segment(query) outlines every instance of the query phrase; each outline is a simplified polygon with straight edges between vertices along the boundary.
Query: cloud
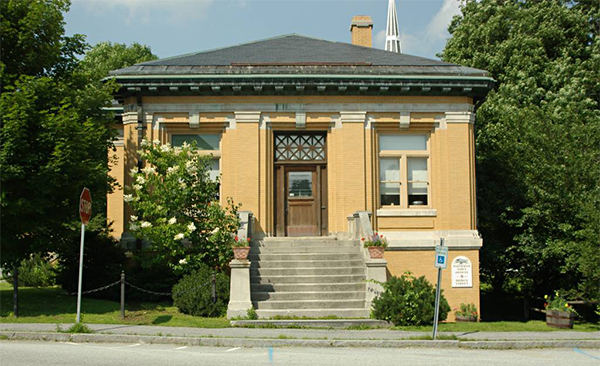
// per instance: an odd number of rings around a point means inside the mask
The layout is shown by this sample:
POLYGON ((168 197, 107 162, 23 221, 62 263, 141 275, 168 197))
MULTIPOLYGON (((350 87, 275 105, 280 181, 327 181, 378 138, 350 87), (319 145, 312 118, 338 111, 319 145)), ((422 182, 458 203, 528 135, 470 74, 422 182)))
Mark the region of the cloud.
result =
POLYGON ((385 30, 380 30, 382 31, 377 32, 374 37, 373 40, 373 47, 376 48, 383 49, 385 48, 386 32, 385 30))
POLYGON ((445 40, 448 36, 447 29, 454 15, 460 14, 460 0, 444 0, 442 6, 429 23, 426 28, 426 34, 430 41, 435 41, 443 39, 445 40))
POLYGON ((400 36, 402 45, 402 49, 404 53, 431 58, 435 58, 435 54, 441 51, 445 47, 445 42, 449 35, 447 29, 454 15, 460 14, 460 0, 444 0, 441 7, 422 30, 415 32, 403 32, 401 29, 400 36))
POLYGON ((101 13, 109 11, 118 11, 123 12, 125 23, 129 25, 142 24, 147 24, 153 22, 167 22, 173 25, 180 25, 188 21, 205 17, 207 12, 214 0, 172 0, 168 1, 162 0, 73 0, 74 3, 81 3, 85 5, 88 12, 101 13))

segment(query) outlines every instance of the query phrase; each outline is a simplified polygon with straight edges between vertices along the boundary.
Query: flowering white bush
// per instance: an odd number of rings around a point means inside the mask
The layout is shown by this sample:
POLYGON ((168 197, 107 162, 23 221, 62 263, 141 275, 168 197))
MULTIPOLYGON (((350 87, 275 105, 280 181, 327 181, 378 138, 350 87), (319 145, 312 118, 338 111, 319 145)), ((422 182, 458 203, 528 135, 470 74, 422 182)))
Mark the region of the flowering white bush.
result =
POLYGON ((211 157, 197 155, 194 145, 183 144, 182 149, 173 150, 169 144, 161 145, 159 141, 151 142, 144 140, 141 145, 140 155, 145 158, 145 167, 139 171, 132 168, 133 185, 124 199, 135 212, 130 218, 129 230, 137 237, 149 241, 152 254, 141 257, 147 261, 168 264, 175 272, 186 273, 191 272, 202 264, 206 264, 214 268, 224 267, 232 257, 231 247, 234 235, 239 225, 237 217, 237 207, 230 200, 224 209, 216 200, 218 193, 218 183, 210 179, 208 171, 211 157))

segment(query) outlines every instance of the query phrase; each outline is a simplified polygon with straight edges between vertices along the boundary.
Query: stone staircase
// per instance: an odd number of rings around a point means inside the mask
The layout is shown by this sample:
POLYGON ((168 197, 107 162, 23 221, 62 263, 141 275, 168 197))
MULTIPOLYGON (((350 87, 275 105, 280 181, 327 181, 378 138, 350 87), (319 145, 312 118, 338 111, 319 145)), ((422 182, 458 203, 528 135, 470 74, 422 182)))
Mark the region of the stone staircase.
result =
POLYGON ((369 311, 365 306, 366 282, 366 268, 359 241, 353 240, 339 240, 334 237, 321 237, 289 238, 269 238, 252 242, 249 258, 251 262, 250 273, 251 301, 259 317, 268 318, 279 316, 289 316, 318 318, 334 315, 341 318, 369 318, 369 311))

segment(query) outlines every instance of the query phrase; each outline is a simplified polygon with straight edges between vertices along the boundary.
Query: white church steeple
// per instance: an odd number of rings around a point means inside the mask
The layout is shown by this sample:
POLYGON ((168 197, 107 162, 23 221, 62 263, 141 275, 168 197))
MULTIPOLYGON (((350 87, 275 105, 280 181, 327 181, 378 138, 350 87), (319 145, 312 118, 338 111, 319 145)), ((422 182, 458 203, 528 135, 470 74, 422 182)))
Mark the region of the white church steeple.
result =
POLYGON ((387 18, 386 35, 385 50, 391 52, 402 53, 401 43, 400 41, 398 23, 397 13, 395 4, 395 0, 389 0, 387 18))

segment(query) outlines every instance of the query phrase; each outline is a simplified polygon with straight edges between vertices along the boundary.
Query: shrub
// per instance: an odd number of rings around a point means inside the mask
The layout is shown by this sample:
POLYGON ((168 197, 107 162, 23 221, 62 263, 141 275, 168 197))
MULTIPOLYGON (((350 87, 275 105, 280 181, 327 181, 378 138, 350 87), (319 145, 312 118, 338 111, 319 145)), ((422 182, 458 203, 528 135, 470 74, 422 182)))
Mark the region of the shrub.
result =
MULTIPOLYGON (((389 321, 398 326, 421 325, 428 325, 433 324, 435 301, 435 287, 427 281, 424 276, 417 278, 413 277, 410 273, 406 273, 399 277, 394 276, 385 283, 381 283, 385 290, 382 294, 373 300, 372 317, 377 319, 389 321)), ((446 320, 450 307, 442 293, 440 298, 439 315, 439 320, 446 320)))
MULTIPOLYGON (((55 275, 53 271, 52 264, 39 253, 33 255, 30 259, 26 259, 21 262, 18 271, 18 278, 19 286, 44 287, 55 285, 55 275)), ((11 285, 13 282, 12 272, 10 276, 3 276, 11 285)))
POLYGON ((125 187, 129 194, 124 194, 124 199, 136 214, 129 216, 129 230, 138 238, 146 241, 150 244, 148 249, 153 255, 142 257, 144 267, 151 263, 169 266, 175 274, 188 274, 204 265, 214 268, 226 268, 233 254, 231 247, 234 235, 239 227, 238 208, 230 199, 225 206, 221 206, 218 199, 219 189, 219 182, 210 178, 209 169, 212 157, 197 155, 195 140, 190 146, 186 143, 180 148, 174 149, 168 144, 161 145, 159 140, 153 142, 142 140, 140 154, 145 159, 146 167, 140 170, 133 168, 131 172, 134 183, 131 187, 125 187))
MULTIPOLYGON (((181 281, 182 276, 178 276, 172 272, 170 267, 160 264, 151 264, 146 266, 142 266, 138 253, 134 253, 132 261, 127 266, 125 273, 127 282, 147 290, 160 293, 168 293, 172 291, 173 286, 177 284, 180 279, 181 281)), ((126 290, 126 297, 127 301, 138 302, 154 302, 171 301, 170 296, 158 295, 141 291, 127 285, 126 290)))
POLYGON ((229 277, 224 273, 220 272, 216 272, 216 303, 212 302, 212 288, 211 281, 213 270, 207 266, 204 266, 190 274, 183 277, 172 289, 174 304, 182 314, 183 313, 195 316, 212 317, 216 317, 225 316, 229 299, 229 277))
MULTIPOLYGON (((119 280, 125 259, 125 255, 118 242, 110 236, 105 228, 94 228, 90 226, 90 231, 86 227, 83 266, 83 282, 82 291, 98 288, 119 280)), ((56 281, 66 292, 77 292, 79 266, 80 244, 78 237, 73 237, 61 247, 59 252, 56 281)), ((119 299, 119 286, 115 286, 109 289, 89 294, 90 297, 114 299, 119 299)))
POLYGON ((478 318, 478 314, 477 307, 472 303, 467 304, 463 303, 461 303, 459 307, 459 308, 454 309, 455 311, 455 316, 467 317, 468 318, 476 319, 478 318))

